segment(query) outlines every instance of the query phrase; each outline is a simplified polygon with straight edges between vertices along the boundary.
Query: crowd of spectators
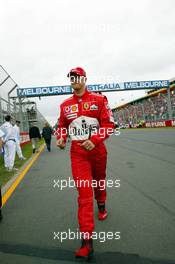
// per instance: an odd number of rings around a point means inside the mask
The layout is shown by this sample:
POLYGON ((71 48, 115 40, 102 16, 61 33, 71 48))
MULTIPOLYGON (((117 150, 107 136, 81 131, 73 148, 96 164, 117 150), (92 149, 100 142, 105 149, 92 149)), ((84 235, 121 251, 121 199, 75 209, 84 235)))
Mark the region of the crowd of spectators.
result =
MULTIPOLYGON (((141 99, 126 105, 124 107, 114 110, 114 117, 118 124, 138 124, 141 120, 145 122, 148 121, 154 121, 167 120, 169 119, 168 108, 168 103, 167 94, 165 93, 158 93, 160 94, 156 95, 146 98, 141 99)), ((172 114, 174 120, 175 118, 175 90, 174 90, 172 91, 171 92, 171 100, 172 114)))

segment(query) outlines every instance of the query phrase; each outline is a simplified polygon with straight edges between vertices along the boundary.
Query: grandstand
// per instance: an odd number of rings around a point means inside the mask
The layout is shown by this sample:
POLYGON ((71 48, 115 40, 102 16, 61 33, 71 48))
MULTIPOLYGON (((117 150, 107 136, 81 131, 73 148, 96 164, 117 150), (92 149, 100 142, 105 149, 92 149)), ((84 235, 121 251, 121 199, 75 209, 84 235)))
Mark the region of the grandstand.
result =
MULTIPOLYGON (((151 91, 145 96, 138 99, 117 107, 113 109, 113 112, 115 120, 118 124, 119 126, 123 126, 123 125, 131 127, 136 127, 145 126, 145 122, 167 121, 170 119, 168 109, 168 100, 167 89, 163 88, 156 91, 151 91)), ((172 120, 175 120, 175 79, 174 79, 170 81, 171 87, 171 102, 172 116, 172 120)))

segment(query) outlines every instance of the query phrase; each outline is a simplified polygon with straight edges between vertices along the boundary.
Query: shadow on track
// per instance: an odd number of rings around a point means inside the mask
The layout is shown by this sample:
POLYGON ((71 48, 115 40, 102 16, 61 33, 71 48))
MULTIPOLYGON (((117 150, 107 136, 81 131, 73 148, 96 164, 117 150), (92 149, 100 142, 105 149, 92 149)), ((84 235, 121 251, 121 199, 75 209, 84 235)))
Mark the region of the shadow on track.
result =
MULTIPOLYGON (((72 263, 78 263, 83 261, 80 259, 75 259, 74 256, 74 252, 57 248, 44 248, 29 246, 31 245, 9 244, 1 243, 0 246, 0 252, 8 254, 21 255, 28 257, 36 257, 36 258, 53 260, 62 261, 69 261, 72 263)), ((101 264, 106 263, 104 264, 109 263, 114 264, 112 263, 125 264, 174 264, 175 262, 173 261, 168 260, 152 259, 141 257, 139 255, 135 254, 131 254, 116 252, 108 252, 100 253, 96 252, 94 258, 89 262, 94 263, 99 263, 101 264)))

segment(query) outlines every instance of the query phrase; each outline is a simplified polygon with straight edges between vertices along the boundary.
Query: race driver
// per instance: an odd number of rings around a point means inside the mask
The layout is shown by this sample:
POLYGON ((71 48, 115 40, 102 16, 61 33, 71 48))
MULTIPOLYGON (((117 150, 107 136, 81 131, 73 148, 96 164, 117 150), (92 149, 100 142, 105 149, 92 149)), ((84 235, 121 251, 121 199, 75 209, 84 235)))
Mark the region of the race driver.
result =
POLYGON ((63 102, 60 107, 60 116, 57 134, 57 146, 64 150, 66 143, 68 131, 72 141, 70 153, 71 159, 72 173, 78 192, 78 218, 80 230, 82 237, 82 245, 75 253, 75 257, 89 258, 93 253, 92 233, 94 229, 93 189, 94 188, 94 192, 98 207, 98 220, 105 220, 107 216, 107 211, 105 207, 106 195, 106 188, 100 188, 100 181, 106 179, 106 171, 107 151, 103 141, 113 133, 114 123, 112 112, 108 106, 107 98, 101 95, 88 91, 86 87, 86 73, 84 69, 78 67, 70 70, 67 76, 70 78, 70 81, 74 91, 73 96, 63 102), (96 186, 92 186, 92 179, 96 181, 96 186), (85 185, 79 184, 81 180, 84 180, 85 185))

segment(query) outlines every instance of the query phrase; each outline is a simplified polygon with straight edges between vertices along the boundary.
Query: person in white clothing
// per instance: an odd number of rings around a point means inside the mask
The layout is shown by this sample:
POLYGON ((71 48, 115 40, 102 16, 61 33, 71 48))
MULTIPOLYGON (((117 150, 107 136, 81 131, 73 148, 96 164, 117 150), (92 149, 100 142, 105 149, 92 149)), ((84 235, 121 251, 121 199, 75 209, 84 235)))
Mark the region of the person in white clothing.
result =
POLYGON ((0 154, 4 153, 3 152, 3 145, 4 143, 3 138, 5 134, 4 133, 0 128, 0 154))
POLYGON ((16 134, 15 138, 16 142, 16 151, 20 160, 24 160, 27 159, 23 156, 20 144, 20 126, 19 128, 20 124, 20 121, 17 120, 15 125, 14 126, 14 127, 16 134))
POLYGON ((4 134, 3 138, 4 146, 4 162, 5 168, 9 171, 17 170, 18 169, 14 167, 15 156, 16 152, 16 145, 15 134, 15 130, 12 124, 11 123, 11 116, 9 115, 8 114, 5 118, 5 122, 0 128, 4 134))
MULTIPOLYGON (((1 150, 4 142, 3 141, 4 132, 1 130, 0 131, 0 152, 1 154, 1 150)), ((2 198, 1 189, 1 185, 0 187, 0 219, 1 221, 3 217, 2 216, 1 207, 2 209, 2 198)))

